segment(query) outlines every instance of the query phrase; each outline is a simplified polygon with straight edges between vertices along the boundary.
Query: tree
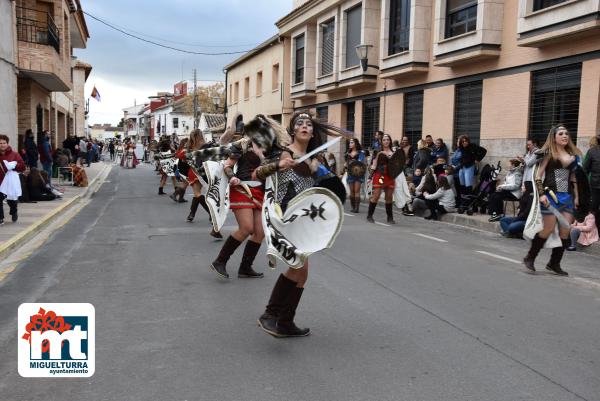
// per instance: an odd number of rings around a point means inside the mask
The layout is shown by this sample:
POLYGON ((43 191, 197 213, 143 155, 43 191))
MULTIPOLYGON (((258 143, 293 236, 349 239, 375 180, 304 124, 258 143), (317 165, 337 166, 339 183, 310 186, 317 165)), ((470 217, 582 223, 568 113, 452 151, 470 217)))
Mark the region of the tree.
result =
MULTIPOLYGON (((201 86, 197 87, 199 113, 204 112, 212 113, 216 112, 212 98, 216 96, 220 96, 220 108, 221 112, 224 104, 224 83, 219 82, 208 86, 201 86)), ((194 110, 193 104, 194 106, 193 98, 194 100, 193 88, 192 93, 186 96, 184 109, 186 113, 193 114, 194 110)))
POLYGON ((117 126, 119 128, 123 128, 124 124, 124 118, 121 118, 121 119, 117 126))

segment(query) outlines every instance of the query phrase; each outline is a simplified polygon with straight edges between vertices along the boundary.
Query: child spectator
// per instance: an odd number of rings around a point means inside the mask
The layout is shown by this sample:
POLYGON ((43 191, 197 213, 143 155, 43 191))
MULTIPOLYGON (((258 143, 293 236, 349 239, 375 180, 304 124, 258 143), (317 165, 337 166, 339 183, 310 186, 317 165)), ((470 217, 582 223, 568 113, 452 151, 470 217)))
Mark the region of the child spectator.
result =
POLYGON ((599 240, 598 229, 597 229, 594 215, 590 210, 590 213, 585 217, 584 221, 580 223, 576 221, 571 225, 570 237, 571 239, 571 245, 566 249, 569 251, 575 251, 577 242, 583 246, 588 246, 598 241, 599 240))

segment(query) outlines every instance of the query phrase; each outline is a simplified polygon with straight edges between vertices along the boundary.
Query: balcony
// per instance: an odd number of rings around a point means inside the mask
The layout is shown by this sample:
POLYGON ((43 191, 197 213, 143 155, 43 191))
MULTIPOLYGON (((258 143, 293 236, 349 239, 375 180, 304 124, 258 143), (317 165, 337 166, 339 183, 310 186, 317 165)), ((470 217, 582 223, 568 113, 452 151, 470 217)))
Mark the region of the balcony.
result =
POLYGON ((60 53, 60 38, 59 31, 52 17, 46 12, 20 7, 16 7, 17 11, 17 37, 19 41, 51 46, 55 49, 57 53, 60 53))
POLYGON ((48 91, 66 92, 70 90, 71 84, 71 56, 65 52, 64 45, 61 41, 61 32, 48 12, 22 7, 16 7, 17 15, 16 22, 18 46, 18 59, 19 77, 31 79, 48 91))

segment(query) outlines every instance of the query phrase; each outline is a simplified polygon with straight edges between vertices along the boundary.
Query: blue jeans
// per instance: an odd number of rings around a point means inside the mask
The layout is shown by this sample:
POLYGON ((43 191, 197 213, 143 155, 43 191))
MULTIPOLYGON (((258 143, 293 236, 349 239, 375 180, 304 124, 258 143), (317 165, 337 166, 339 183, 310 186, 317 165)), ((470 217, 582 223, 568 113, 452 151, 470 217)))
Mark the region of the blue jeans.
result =
POLYGON ((88 151, 87 153, 86 151, 86 156, 87 166, 90 167, 93 154, 93 152, 92 151, 88 151))
POLYGON ((459 171, 459 177, 460 185, 468 187, 472 187, 474 183, 475 165, 474 165, 470 167, 462 167, 459 171))
POLYGON ((48 162, 50 163, 42 163, 43 169, 48 175, 48 184, 51 184, 52 174, 52 162, 48 162))
POLYGON ((526 221, 522 220, 518 221, 516 217, 504 217, 500 219, 500 225, 503 232, 515 235, 523 233, 526 221))

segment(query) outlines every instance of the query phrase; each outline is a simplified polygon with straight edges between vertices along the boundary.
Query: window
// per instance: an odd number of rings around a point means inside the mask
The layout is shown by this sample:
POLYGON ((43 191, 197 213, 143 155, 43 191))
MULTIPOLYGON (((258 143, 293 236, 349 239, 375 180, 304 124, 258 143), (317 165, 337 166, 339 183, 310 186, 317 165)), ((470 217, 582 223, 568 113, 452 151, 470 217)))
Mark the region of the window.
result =
POLYGON ((481 120, 482 94, 482 81, 469 82, 464 84, 456 85, 455 90, 454 136, 453 143, 456 143, 457 137, 464 134, 469 136, 471 143, 479 144, 481 120))
POLYGON ((532 73, 532 86, 530 110, 529 132, 531 136, 539 140, 543 143, 551 127, 558 123, 565 124, 571 134, 571 138, 575 142, 577 138, 581 79, 581 64, 574 64, 537 71, 532 73))
POLYGON ((277 63, 272 66, 272 90, 274 91, 279 89, 279 64, 277 63))
POLYGON ((335 27, 334 19, 329 21, 322 24, 321 25, 322 42, 321 65, 321 75, 327 75, 333 73, 334 53, 335 27))
POLYGON ((234 87, 234 103, 237 103, 239 100, 239 82, 235 82, 234 87))
POLYGON ((363 147, 370 147, 372 144, 373 133, 379 129, 380 100, 380 98, 363 101, 363 107, 362 130, 363 133, 362 142, 363 147))
POLYGON ((361 43, 361 28, 362 8, 360 4, 358 6, 346 11, 346 30, 345 63, 345 67, 347 68, 359 65, 360 61, 356 52, 356 47, 361 43))
POLYGON ((328 119, 328 106, 320 106, 316 108, 316 113, 317 117, 320 122, 327 123, 328 119))
POLYGON ((477 0, 447 0, 446 17, 446 38, 448 38, 476 30, 477 16, 477 0))
POLYGON ((416 146, 418 141, 422 138, 423 103, 423 91, 406 93, 404 99, 404 124, 403 122, 404 129, 403 136, 408 137, 409 142, 412 146, 416 146))
POLYGON ((304 82, 304 46, 305 38, 304 34, 303 34, 295 38, 294 54, 295 54, 294 83, 295 84, 299 84, 304 82))
POLYGON ((354 132, 355 128, 355 102, 349 102, 351 103, 346 103, 346 129, 349 131, 354 132))
POLYGON ((263 90, 262 87, 263 83, 262 82, 263 75, 262 71, 260 71, 257 73, 256 90, 256 95, 259 96, 261 95, 263 90))
POLYGON ((179 123, 178 118, 174 118, 172 119, 173 127, 174 128, 179 128, 179 123))
POLYGON ((247 76, 244 80, 244 100, 248 100, 249 98, 250 79, 249 77, 248 77, 247 76))
POLYGON ((233 94, 234 96, 233 89, 233 85, 231 84, 229 84, 229 104, 232 104, 233 102, 233 94))
POLYGON ((534 0, 533 11, 537 11, 546 8, 547 8, 564 2, 568 0, 534 0))
POLYGON ((409 48, 410 20, 411 0, 390 0, 390 15, 388 55, 391 55, 407 51, 409 48))

